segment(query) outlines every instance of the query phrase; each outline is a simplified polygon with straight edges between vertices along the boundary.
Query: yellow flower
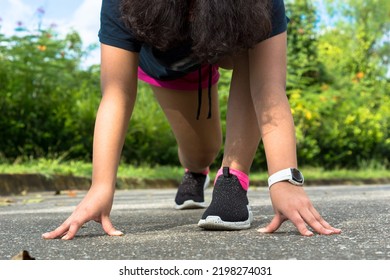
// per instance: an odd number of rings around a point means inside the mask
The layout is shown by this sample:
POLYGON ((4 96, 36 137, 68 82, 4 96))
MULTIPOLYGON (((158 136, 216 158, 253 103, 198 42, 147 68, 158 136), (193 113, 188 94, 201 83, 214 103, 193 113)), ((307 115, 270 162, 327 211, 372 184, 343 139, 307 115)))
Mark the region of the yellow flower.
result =
POLYGON ((44 51, 48 48, 44 45, 41 45, 37 46, 37 47, 39 51, 44 51))
POLYGON ((358 72, 356 75, 356 76, 358 79, 362 79, 364 77, 364 73, 362 72, 358 72))

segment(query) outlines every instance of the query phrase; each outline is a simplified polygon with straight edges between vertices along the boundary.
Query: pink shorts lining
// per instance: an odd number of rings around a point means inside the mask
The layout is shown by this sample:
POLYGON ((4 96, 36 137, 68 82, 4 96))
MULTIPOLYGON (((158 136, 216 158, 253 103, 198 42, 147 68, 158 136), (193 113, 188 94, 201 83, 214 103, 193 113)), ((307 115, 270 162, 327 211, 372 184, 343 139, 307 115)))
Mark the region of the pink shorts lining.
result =
MULTIPOLYGON (((198 90, 199 84, 199 75, 198 70, 196 70, 183 76, 183 77, 172 80, 159 80, 154 78, 150 76, 146 73, 138 66, 138 78, 143 81, 151 85, 175 90, 198 90)), ((209 69, 209 65, 205 65, 201 67, 202 79, 202 88, 208 88, 209 69)), ((217 83, 220 76, 217 65, 212 65, 212 75, 211 84, 213 85, 217 83)))

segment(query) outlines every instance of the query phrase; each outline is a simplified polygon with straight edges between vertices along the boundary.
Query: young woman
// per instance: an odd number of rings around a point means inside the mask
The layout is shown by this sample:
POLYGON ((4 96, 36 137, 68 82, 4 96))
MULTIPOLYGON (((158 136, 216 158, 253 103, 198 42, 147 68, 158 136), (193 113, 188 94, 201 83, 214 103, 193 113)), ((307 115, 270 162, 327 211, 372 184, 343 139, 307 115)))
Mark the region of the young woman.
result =
POLYGON ((72 239, 83 224, 92 219, 100 223, 108 235, 123 235, 112 224, 109 217, 113 201, 117 169, 126 131, 136 98, 137 78, 149 84, 167 117, 177 141, 179 158, 185 172, 175 199, 175 209, 205 207, 203 191, 209 180, 208 171, 221 147, 222 139, 217 95, 218 67, 228 67, 233 69, 228 106, 225 148, 222 165, 215 180, 212 201, 197 224, 202 228, 236 230, 249 228, 253 219, 247 196, 250 167, 261 138, 265 148, 269 174, 270 194, 275 213, 271 223, 258 231, 265 233, 275 232, 284 221, 291 220, 303 236, 314 235, 306 226, 321 234, 333 234, 341 232, 327 223, 314 208, 302 187, 303 177, 297 168, 295 134, 293 120, 285 91, 286 75, 286 19, 283 0, 226 0, 222 1, 204 0, 103 0, 99 36, 101 44, 101 83, 103 95, 97 115, 94 138, 92 187, 69 218, 55 230, 44 234, 44 238, 72 239))

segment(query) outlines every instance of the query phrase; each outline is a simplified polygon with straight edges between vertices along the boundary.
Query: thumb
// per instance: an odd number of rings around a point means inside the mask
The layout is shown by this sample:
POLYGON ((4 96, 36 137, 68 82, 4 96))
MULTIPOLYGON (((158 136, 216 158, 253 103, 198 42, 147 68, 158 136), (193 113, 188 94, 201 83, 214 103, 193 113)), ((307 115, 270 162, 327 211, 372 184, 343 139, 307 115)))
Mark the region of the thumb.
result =
POLYGON ((103 229, 108 235, 113 236, 120 236, 124 235, 124 233, 118 230, 116 230, 114 226, 113 226, 111 221, 109 217, 108 216, 104 216, 103 218, 102 216, 102 220, 101 222, 103 229))
POLYGON ((286 219, 282 217, 283 216, 279 214, 275 214, 275 215, 271 222, 265 227, 259 229, 256 231, 263 233, 272 233, 276 231, 283 223, 286 219))

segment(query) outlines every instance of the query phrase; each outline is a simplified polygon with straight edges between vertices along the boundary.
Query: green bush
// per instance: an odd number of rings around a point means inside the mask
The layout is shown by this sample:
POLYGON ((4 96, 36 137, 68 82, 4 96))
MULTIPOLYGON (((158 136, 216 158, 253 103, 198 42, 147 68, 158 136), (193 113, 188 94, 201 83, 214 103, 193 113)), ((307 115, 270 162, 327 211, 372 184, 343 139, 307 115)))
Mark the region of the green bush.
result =
POLYGON ((98 69, 93 67, 87 70, 78 69, 82 55, 80 36, 75 32, 69 33, 65 39, 58 39, 53 31, 38 31, 34 34, 30 34, 7 37, 1 34, 0 57, 0 109, 2 113, 0 120, 0 128, 2 135, 0 145, 1 156, 8 158, 27 157, 56 157, 67 154, 71 157, 88 157, 93 126, 93 122, 98 100, 100 94, 98 69))
POLYGON ((373 98, 368 92, 354 90, 352 94, 347 90, 335 90, 330 88, 321 93, 302 92, 298 90, 291 92, 290 101, 296 125, 298 146, 298 154, 301 164, 313 166, 320 166, 330 168, 346 167, 353 168, 358 167, 366 162, 374 161, 388 167, 390 155, 390 143, 389 139, 390 99, 386 95, 379 99, 373 98))

